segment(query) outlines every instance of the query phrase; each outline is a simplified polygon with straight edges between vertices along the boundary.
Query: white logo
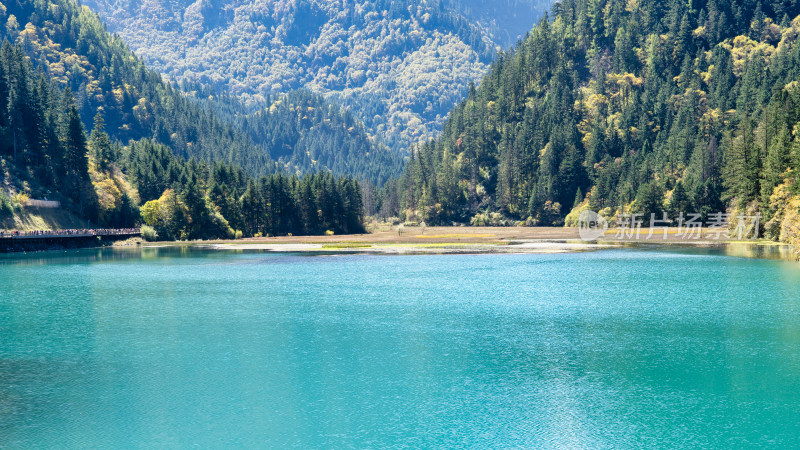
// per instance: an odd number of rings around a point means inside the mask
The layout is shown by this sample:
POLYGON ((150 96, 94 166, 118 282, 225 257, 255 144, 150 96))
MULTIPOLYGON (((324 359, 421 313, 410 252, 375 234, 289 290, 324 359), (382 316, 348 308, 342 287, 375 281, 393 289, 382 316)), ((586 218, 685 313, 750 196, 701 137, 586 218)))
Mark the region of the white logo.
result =
POLYGON ((580 237, 582 240, 589 241, 595 240, 605 234, 609 227, 609 224, 607 220, 595 212, 590 210, 585 210, 580 213, 578 220, 578 225, 580 237))

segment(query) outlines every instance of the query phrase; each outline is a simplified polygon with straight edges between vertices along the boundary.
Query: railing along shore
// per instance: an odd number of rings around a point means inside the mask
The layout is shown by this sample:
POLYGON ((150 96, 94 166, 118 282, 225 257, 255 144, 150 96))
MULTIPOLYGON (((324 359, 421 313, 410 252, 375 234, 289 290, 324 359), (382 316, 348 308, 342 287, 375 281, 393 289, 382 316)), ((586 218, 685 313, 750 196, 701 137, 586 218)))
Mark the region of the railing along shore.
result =
POLYGON ((65 238, 91 237, 95 236, 99 237, 112 236, 136 236, 141 234, 140 228, 126 228, 124 229, 77 229, 55 230, 36 230, 28 231, 6 230, 0 230, 0 239, 7 238, 18 239, 65 238))

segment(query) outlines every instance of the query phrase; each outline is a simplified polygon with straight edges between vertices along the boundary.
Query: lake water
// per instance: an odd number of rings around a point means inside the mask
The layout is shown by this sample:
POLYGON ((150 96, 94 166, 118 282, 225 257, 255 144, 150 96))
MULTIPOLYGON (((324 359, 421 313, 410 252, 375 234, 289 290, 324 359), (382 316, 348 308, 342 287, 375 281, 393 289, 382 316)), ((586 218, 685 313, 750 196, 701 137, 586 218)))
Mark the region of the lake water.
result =
POLYGON ((371 448, 387 446, 420 447, 725 447, 756 445, 796 446, 800 428, 800 267, 792 262, 731 257, 707 251, 613 250, 562 255, 310 256, 177 249, 103 250, 0 256, 0 448, 89 447, 224 447, 371 448))

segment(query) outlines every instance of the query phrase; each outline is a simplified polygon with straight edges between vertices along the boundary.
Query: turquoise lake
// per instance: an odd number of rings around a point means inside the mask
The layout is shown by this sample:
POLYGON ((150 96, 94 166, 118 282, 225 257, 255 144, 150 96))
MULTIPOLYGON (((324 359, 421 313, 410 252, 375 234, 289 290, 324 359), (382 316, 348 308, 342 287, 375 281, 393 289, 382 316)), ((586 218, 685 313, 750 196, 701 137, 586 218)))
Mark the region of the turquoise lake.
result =
POLYGON ((731 257, 714 251, 617 250, 551 255, 312 256, 161 248, 137 250, 99 250, 0 256, 0 448, 239 447, 261 448, 500 447, 674 448, 678 447, 795 446, 800 435, 800 264, 785 261, 731 257))

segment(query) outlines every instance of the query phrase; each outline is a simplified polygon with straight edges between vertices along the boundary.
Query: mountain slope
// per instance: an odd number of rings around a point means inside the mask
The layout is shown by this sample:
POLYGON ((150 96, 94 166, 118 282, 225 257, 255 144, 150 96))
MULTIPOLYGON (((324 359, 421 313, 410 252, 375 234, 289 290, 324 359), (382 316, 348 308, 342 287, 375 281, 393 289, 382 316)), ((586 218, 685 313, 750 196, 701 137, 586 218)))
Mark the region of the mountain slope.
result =
POLYGON ((238 235, 350 233, 363 231, 360 183, 350 178, 335 178, 330 172, 300 177, 280 173, 255 179, 234 165, 219 162, 212 164, 178 157, 167 147, 147 139, 132 141, 124 149, 110 142, 101 113, 96 116, 91 134, 87 137, 71 90, 58 88, 55 81, 40 70, 36 71, 21 47, 3 40, 0 52, 0 226, 13 228, 82 227, 96 225, 108 227, 130 227, 142 222, 151 227, 143 234, 150 239, 191 239, 232 238, 238 235), (32 197, 58 201, 61 205, 43 212, 29 209, 28 200, 32 197))
POLYGON ((468 84, 484 73, 495 51, 495 45, 482 30, 453 9, 433 0, 334 0, 182 0, 168 2, 164 0, 92 0, 86 3, 103 16, 112 31, 116 32, 147 62, 170 77, 222 88, 252 104, 262 104, 266 95, 303 88, 323 94, 351 108, 366 124, 369 129, 396 149, 433 135, 449 110, 462 98, 468 84))
MULTIPOLYGON (((233 237, 237 235, 350 233, 363 231, 360 184, 351 177, 336 178, 322 165, 307 168, 322 173, 303 176, 283 173, 238 121, 236 107, 223 108, 173 88, 141 63, 120 41, 106 32, 95 15, 71 0, 58 0, 50 2, 17 2, 7 8, 0 3, 2 48, 0 52, 0 223, 30 225, 32 219, 45 226, 67 226, 71 223, 126 227, 143 222, 152 227, 148 232, 149 238, 194 239, 233 237), (52 224, 25 212, 30 197, 60 201, 63 209, 51 215, 52 224), (92 131, 87 137, 84 115, 91 117, 92 131)), ((340 135, 335 145, 345 145, 352 140, 361 143, 351 152, 372 151, 363 131, 338 110, 326 110, 307 125, 309 130, 330 120, 326 129, 313 136, 340 135)), ((341 165, 340 153, 329 155, 327 163, 341 165)), ((292 136, 300 139, 310 137, 303 128, 292 136)), ((264 125, 279 121, 271 117, 255 121, 264 125)), ((327 148, 310 145, 306 147, 319 152, 327 148)), ((370 161, 356 158, 363 167, 370 161)))
POLYGON ((132 139, 151 137, 169 146, 181 157, 195 157, 206 160, 223 160, 243 166, 253 173, 270 173, 275 171, 275 165, 263 149, 258 148, 248 137, 197 104, 167 83, 163 82, 159 74, 148 69, 141 60, 131 53, 120 39, 113 37, 106 31, 95 14, 71 1, 58 1, 46 3, 20 1, 9 4, 3 15, 6 25, 0 28, 0 38, 19 44, 38 69, 43 70, 61 88, 70 88, 74 93, 83 123, 91 127, 94 115, 101 111, 106 119, 106 127, 113 138, 125 143, 132 139))
POLYGON ((194 84, 182 83, 182 89, 207 110, 229 123, 247 136, 261 148, 287 172, 300 174, 330 171, 338 175, 353 177, 379 186, 401 173, 404 162, 402 154, 391 150, 379 141, 369 136, 362 122, 358 120, 347 110, 326 100, 319 95, 304 91, 293 91, 287 94, 267 95, 263 107, 249 108, 236 98, 227 94, 217 95, 213 89, 194 84))
MULTIPOLYGON (((125 46, 121 40, 109 34, 94 13, 71 2, 53 2, 45 9, 45 4, 23 1, 10 4, 2 18, 8 25, 0 29, 0 37, 21 45, 27 55, 61 87, 68 87, 74 92, 84 125, 90 127, 97 112, 103 112, 111 138, 126 143, 131 139, 152 138, 170 147, 181 157, 194 157, 209 161, 225 161, 239 165, 252 174, 266 174, 279 170, 273 160, 280 158, 280 154, 272 155, 268 140, 274 140, 272 136, 259 136, 265 140, 256 142, 252 136, 237 127, 236 118, 252 114, 253 108, 246 108, 233 98, 223 105, 218 101, 208 102, 208 98, 223 99, 212 91, 195 92, 188 96, 164 81, 158 73, 151 70, 125 46)), ((304 128, 296 130, 295 142, 314 143, 314 148, 329 155, 323 163, 313 164, 290 158, 280 161, 289 171, 302 173, 331 169, 340 175, 350 175, 379 184, 398 173, 402 162, 400 158, 369 138, 363 127, 348 125, 353 130, 334 139, 329 139, 335 127, 349 121, 339 109, 318 106, 319 112, 311 117, 304 128)), ((280 131, 285 122, 282 118, 266 115, 260 117, 267 129, 280 131)), ((304 150, 299 148, 296 153, 303 154, 304 150)))
POLYGON ((463 13, 469 19, 483 28, 494 42, 503 48, 507 48, 517 43, 550 8, 553 2, 549 0, 449 0, 450 4, 463 13))
POLYGON ((270 98, 269 107, 252 114, 238 117, 237 125, 255 141, 265 146, 273 158, 291 172, 310 173, 329 170, 334 173, 351 175, 378 185, 401 173, 403 164, 401 155, 370 139, 362 123, 354 118, 349 112, 327 102, 321 96, 305 91, 295 91, 285 95, 278 95, 270 98))
POLYGON ((432 222, 486 222, 486 211, 535 224, 561 224, 572 208, 593 208, 609 217, 625 212, 658 215, 700 212, 704 218, 729 206, 736 212, 763 213, 769 235, 781 234, 782 220, 798 215, 784 208, 799 190, 800 145, 793 131, 799 123, 800 4, 786 1, 712 0, 682 1, 566 0, 555 4, 552 22, 542 20, 525 40, 509 54, 502 54, 484 80, 450 116, 440 139, 425 145, 408 164, 401 189, 406 214, 432 222))

